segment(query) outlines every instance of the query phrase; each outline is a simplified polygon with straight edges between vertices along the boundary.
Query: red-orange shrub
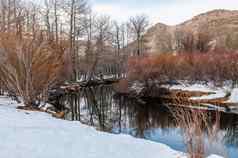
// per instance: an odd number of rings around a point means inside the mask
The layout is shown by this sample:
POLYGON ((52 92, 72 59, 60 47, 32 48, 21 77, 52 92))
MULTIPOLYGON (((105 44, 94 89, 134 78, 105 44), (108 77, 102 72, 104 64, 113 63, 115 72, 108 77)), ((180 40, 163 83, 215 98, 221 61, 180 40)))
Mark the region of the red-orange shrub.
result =
POLYGON ((142 57, 130 58, 128 64, 128 75, 130 80, 139 80, 143 81, 152 80, 158 80, 162 82, 166 80, 166 81, 171 80, 176 80, 199 81, 207 81, 220 82, 229 80, 236 81, 238 78, 238 53, 234 52, 218 52, 214 51, 209 53, 202 53, 198 52, 190 53, 168 54, 153 55, 147 56, 142 57))
POLYGON ((3 84, 7 91, 13 93, 17 96, 21 97, 23 101, 26 106, 38 106, 42 102, 46 102, 48 94, 48 90, 52 88, 61 81, 63 80, 63 70, 66 66, 65 61, 65 49, 52 41, 46 41, 37 36, 34 38, 25 37, 20 39, 16 36, 12 34, 6 34, 2 33, 0 37, 0 72, 1 76, 0 80, 3 84))

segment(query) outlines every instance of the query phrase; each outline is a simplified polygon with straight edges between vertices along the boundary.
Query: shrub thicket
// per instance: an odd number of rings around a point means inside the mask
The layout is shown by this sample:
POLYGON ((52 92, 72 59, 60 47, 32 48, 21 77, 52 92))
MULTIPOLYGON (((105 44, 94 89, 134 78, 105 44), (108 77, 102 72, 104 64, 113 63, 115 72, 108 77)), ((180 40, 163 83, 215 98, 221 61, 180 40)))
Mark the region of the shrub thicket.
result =
POLYGON ((154 80, 162 81, 181 80, 192 81, 190 82, 197 81, 202 81, 213 82, 217 83, 229 80, 233 81, 237 81, 238 77, 238 54, 234 52, 225 52, 216 51, 208 53, 201 53, 197 52, 191 53, 180 53, 175 55, 173 54, 165 54, 145 56, 144 57, 130 58, 128 63, 129 69, 128 67, 129 80, 139 80, 143 81, 154 80))
POLYGON ((26 106, 37 106, 40 102, 48 100, 47 99, 48 90, 60 81, 61 75, 63 71, 65 66, 65 62, 64 49, 53 41, 44 40, 39 36, 32 38, 27 37, 21 38, 18 37, 13 34, 6 33, 2 33, 0 37, 0 73, 1 75, 0 79, 8 93, 12 93, 22 98, 23 101, 26 106))

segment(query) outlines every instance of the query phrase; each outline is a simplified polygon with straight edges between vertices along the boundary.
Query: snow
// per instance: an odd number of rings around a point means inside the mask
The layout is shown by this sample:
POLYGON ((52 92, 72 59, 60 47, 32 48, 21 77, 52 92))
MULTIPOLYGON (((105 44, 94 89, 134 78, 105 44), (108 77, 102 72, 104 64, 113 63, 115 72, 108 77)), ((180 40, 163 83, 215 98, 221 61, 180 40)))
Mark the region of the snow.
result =
POLYGON ((234 103, 238 103, 238 88, 235 88, 231 90, 231 95, 228 101, 226 102, 234 103))
POLYGON ((24 111, 14 109, 17 105, 12 101, 4 97, 0 97, 0 128, 1 126, 0 135, 0 157, 17 158, 50 158, 54 157, 61 158, 76 158, 80 157, 87 158, 112 158, 110 157, 119 158, 131 158, 157 157, 176 158, 183 155, 182 153, 173 150, 165 145, 131 137, 126 135, 115 135, 96 131, 95 129, 81 124, 78 122, 73 122, 56 119, 45 113, 24 111))
MULTIPOLYGON (((143 158, 147 157, 156 158, 160 157, 163 158, 186 158, 185 154, 174 150, 163 144, 148 141, 141 139, 137 139, 127 135, 116 135, 100 132, 91 127, 89 127, 78 122, 73 122, 56 119, 45 113, 24 111, 16 109, 17 104, 6 97, 0 96, 0 128, 1 126, 0 135, 0 157, 15 158, 51 158, 55 157, 60 158, 80 158, 78 157, 87 158, 143 158)), ((216 156, 211 156, 208 158, 221 158, 216 156)))
POLYGON ((209 158, 221 158, 221 157, 216 155, 213 155, 209 156, 209 158))
POLYGON ((230 100, 229 102, 233 102, 231 101, 238 103, 238 89, 233 89, 228 86, 220 87, 216 87, 211 84, 206 85, 204 84, 200 84, 196 83, 198 84, 186 84, 175 85, 170 88, 172 90, 192 91, 204 92, 213 93, 209 95, 206 95, 198 97, 192 97, 189 99, 196 100, 207 100, 223 98, 228 94, 228 92, 232 91, 231 95, 230 100))
POLYGON ((215 90, 208 86, 203 84, 190 84, 192 85, 188 84, 184 85, 186 84, 180 84, 178 85, 174 85, 169 88, 172 90, 179 90, 188 91, 192 91, 207 92, 214 92, 215 90))
POLYGON ((214 91, 214 94, 206 95, 199 97, 192 97, 189 99, 196 100, 208 100, 221 98, 225 97, 227 93, 226 92, 225 90, 221 89, 220 90, 214 91))
MULTIPOLYGON (((205 84, 198 83, 194 84, 184 84, 174 85, 169 88, 172 90, 193 91, 208 92, 212 93, 213 94, 196 97, 192 97, 189 99, 196 100, 208 100, 217 99, 221 98, 228 97, 228 100, 225 101, 225 103, 231 103, 234 105, 229 106, 233 113, 238 113, 238 88, 235 88, 229 83, 223 85, 225 86, 221 87, 217 87, 211 84, 205 84), (226 96, 229 94, 230 92, 230 96, 226 96)), ((208 108, 215 109, 213 108, 218 109, 221 111, 225 111, 228 109, 214 105, 207 104, 207 107, 195 107, 196 108, 200 108, 204 109, 208 108)), ((190 107, 193 108, 195 108, 194 107, 190 107)))
POLYGON ((142 83, 138 82, 134 82, 130 89, 132 90, 130 91, 135 91, 137 95, 138 94, 142 92, 141 91, 144 89, 145 85, 142 83))
POLYGON ((41 109, 45 111, 49 109, 49 108, 53 108, 53 105, 52 105, 48 103, 44 104, 43 103, 38 107, 41 109))

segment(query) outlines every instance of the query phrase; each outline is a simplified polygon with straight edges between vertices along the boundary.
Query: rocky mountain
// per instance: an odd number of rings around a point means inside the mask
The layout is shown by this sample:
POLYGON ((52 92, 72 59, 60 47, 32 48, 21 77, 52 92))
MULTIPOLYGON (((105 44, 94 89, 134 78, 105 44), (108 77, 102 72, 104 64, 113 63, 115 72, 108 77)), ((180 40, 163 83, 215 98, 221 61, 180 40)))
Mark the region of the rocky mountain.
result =
POLYGON ((155 25, 148 29, 147 33, 144 35, 145 43, 148 52, 153 53, 173 52, 178 50, 181 46, 182 40, 188 40, 187 36, 192 35, 193 43, 197 43, 202 36, 206 41, 211 49, 215 47, 219 47, 227 49, 238 49, 238 10, 214 10, 199 15, 194 17, 190 20, 184 22, 178 25, 172 26, 167 25, 159 23, 155 25))

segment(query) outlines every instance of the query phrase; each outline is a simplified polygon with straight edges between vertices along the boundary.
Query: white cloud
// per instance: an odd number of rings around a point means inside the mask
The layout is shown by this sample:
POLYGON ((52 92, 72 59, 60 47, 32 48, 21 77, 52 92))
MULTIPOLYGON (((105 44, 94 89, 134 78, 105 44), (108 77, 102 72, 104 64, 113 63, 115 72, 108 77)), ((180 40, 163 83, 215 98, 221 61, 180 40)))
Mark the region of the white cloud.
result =
POLYGON ((100 5, 95 5, 94 4, 93 9, 96 13, 101 14, 109 15, 115 20, 123 21, 127 21, 129 17, 139 13, 139 10, 135 9, 131 9, 126 7, 123 7, 119 5, 112 5, 102 4, 98 4, 100 5))

